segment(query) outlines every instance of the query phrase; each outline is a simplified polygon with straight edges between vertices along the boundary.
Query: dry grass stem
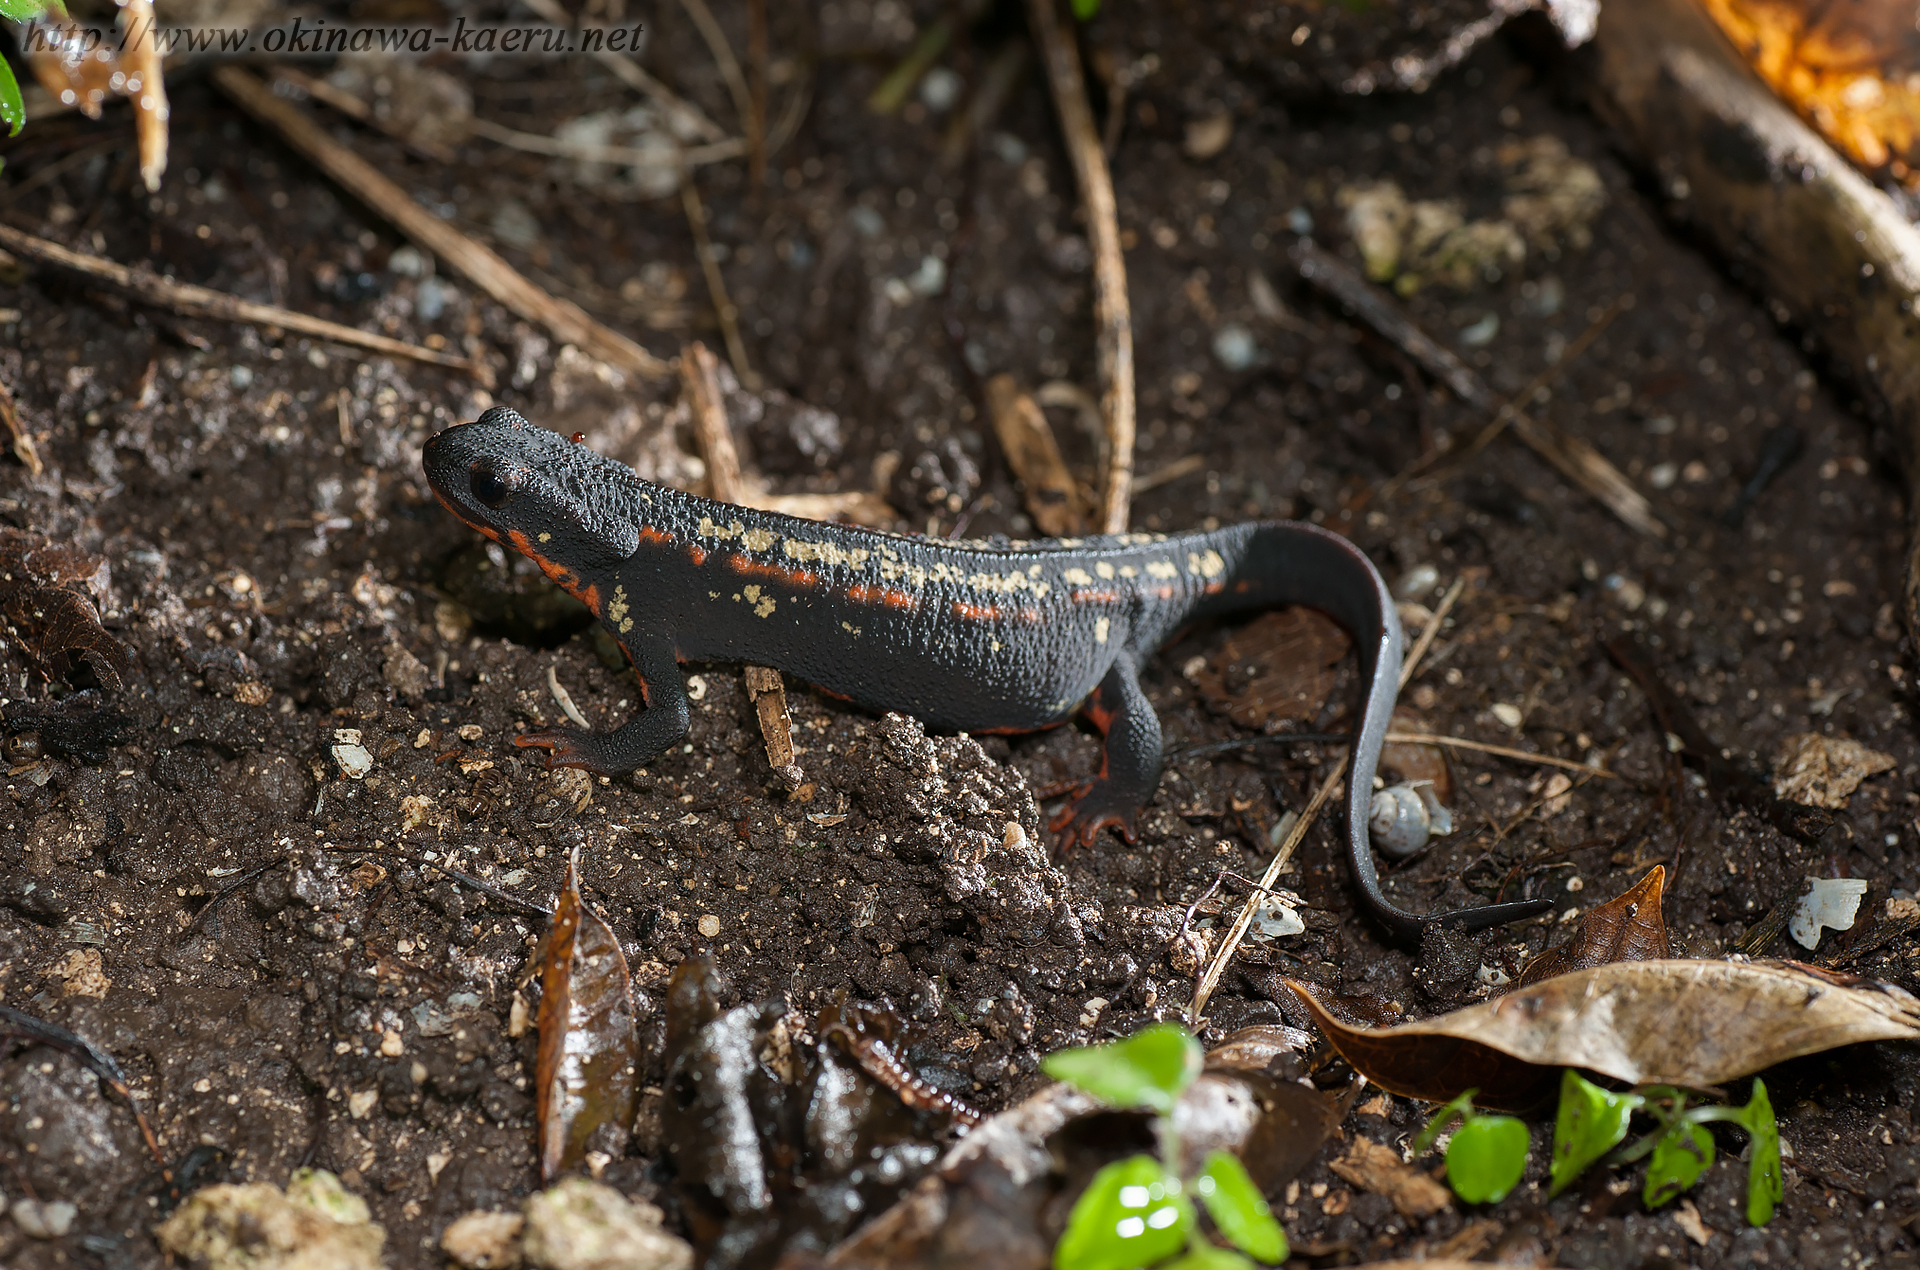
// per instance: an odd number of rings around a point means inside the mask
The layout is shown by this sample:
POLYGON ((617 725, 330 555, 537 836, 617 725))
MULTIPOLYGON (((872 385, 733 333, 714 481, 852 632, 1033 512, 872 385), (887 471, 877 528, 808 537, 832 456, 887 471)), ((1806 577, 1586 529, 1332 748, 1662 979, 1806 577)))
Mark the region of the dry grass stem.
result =
POLYGON ((546 328, 561 344, 573 344, 583 352, 618 369, 654 379, 670 376, 672 367, 625 336, 603 325, 574 303, 557 298, 518 272, 496 253, 423 207, 389 178, 336 141, 299 108, 276 97, 258 78, 237 66, 223 65, 210 71, 212 82, 257 120, 267 125, 332 179, 399 229, 402 233, 514 313, 546 328))
POLYGON ((1255 890, 1251 892, 1216 955, 1196 984, 1195 994, 1188 1011, 1188 1025, 1197 1032, 1203 1025, 1203 1012, 1252 921, 1262 895, 1269 893, 1325 804, 1341 784, 1346 765, 1344 751, 1340 761, 1315 790, 1310 800, 1279 847, 1255 890))
POLYGON ((367 332, 288 309, 246 301, 232 295, 191 284, 180 283, 97 256, 82 253, 0 224, 0 244, 23 258, 69 270, 112 286, 144 302, 188 316, 275 327, 386 355, 447 367, 467 373, 490 385, 491 369, 476 360, 367 332))
POLYGON ((1403 692, 1416 673, 1421 662, 1430 649, 1446 619, 1462 594, 1466 584, 1466 577, 1461 577, 1451 586, 1426 624, 1401 669, 1398 686, 1403 692))
POLYGON ((1117 221, 1117 206, 1102 139, 1093 120, 1078 52, 1071 31, 1062 28, 1056 0, 1028 0, 1029 23, 1038 44, 1086 212, 1089 244, 1094 256, 1094 315, 1097 332, 1097 367, 1101 385, 1102 413, 1108 440, 1108 464, 1098 526, 1104 533, 1121 533, 1127 529, 1132 494, 1136 420, 1135 379, 1132 329, 1125 268, 1117 221))

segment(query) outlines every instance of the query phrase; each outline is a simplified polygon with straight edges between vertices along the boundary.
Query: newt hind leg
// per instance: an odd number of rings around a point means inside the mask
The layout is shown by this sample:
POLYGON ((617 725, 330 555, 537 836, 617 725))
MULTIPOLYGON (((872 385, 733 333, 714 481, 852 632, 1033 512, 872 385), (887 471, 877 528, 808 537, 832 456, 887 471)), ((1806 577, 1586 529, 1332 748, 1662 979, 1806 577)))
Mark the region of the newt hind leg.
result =
POLYGON ((1162 742, 1160 722, 1139 684, 1137 659, 1131 651, 1122 652, 1081 711, 1105 737, 1101 772, 1092 780, 1081 784, 1072 800, 1051 820, 1049 828, 1059 834, 1062 850, 1093 843, 1103 828, 1112 827, 1129 843, 1135 842, 1134 817, 1156 789, 1161 770, 1162 742))
POLYGON ((655 757, 688 732, 691 708, 671 645, 643 650, 640 656, 622 642, 640 685, 643 709, 626 723, 612 732, 598 733, 570 727, 558 727, 526 733, 514 738, 515 747, 547 750, 544 763, 549 770, 559 767, 578 767, 602 776, 627 773, 655 757))

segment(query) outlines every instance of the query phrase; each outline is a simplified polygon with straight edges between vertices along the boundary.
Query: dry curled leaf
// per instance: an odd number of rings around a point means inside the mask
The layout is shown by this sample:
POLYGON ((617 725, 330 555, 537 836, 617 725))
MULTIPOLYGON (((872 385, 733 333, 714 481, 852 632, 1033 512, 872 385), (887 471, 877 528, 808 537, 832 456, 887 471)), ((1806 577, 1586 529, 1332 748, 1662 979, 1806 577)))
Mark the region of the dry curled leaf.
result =
POLYGON ((1194 675, 1194 682, 1213 707, 1222 710, 1242 726, 1257 728, 1289 719, 1310 719, 1323 707, 1333 687, 1335 670, 1351 643, 1339 626, 1315 610, 1289 607, 1262 615, 1229 637, 1212 661, 1194 675))
POLYGON ((1876 751, 1848 738, 1827 736, 1817 733, 1804 733, 1785 738, 1775 763, 1773 788, 1777 797, 1802 805, 1834 809, 1842 809, 1864 778, 1895 768, 1896 760, 1890 755, 1876 751))
POLYGON ((1332 1171, 1356 1187, 1385 1196, 1404 1217, 1419 1220, 1448 1207, 1452 1200, 1447 1188, 1425 1173, 1402 1161, 1397 1151, 1363 1137, 1356 1137, 1346 1154, 1328 1164, 1332 1171))
POLYGON ((1555 1067, 1577 1067, 1633 1084, 1661 1083, 1701 1089, 1732 1081, 1788 1059, 1865 1041, 1920 1038, 1920 1002, 1897 986, 1818 970, 1797 962, 1746 963, 1668 959, 1617 963, 1565 974, 1473 1007, 1387 1029, 1356 1028, 1340 1022, 1317 1000, 1310 985, 1285 981, 1310 1010, 1336 1050, 1360 1073, 1392 1092, 1441 1103, 1469 1088, 1481 1089, 1478 1101, 1494 1107, 1529 1107, 1550 1089, 1555 1067))
POLYGON ((1538 955, 1521 971, 1515 988, 1524 988, 1552 977, 1613 962, 1663 959, 1670 956, 1670 946, 1661 910, 1665 876, 1664 866, 1656 865, 1642 880, 1626 892, 1584 914, 1570 938, 1538 955))
POLYGON ((536 1121, 542 1177, 547 1184, 582 1161, 596 1132, 606 1127, 622 1138, 634 1119, 639 1052, 629 971, 617 937, 580 894, 576 847, 549 931, 539 946, 541 997, 537 1018, 536 1121))
POLYGON ((93 599, 106 594, 108 573, 104 561, 73 546, 57 543, 40 535, 0 525, 0 622, 16 640, 36 671, 49 680, 64 676, 71 665, 70 655, 77 654, 87 662, 104 687, 117 692, 133 664, 126 648, 102 627, 93 599))

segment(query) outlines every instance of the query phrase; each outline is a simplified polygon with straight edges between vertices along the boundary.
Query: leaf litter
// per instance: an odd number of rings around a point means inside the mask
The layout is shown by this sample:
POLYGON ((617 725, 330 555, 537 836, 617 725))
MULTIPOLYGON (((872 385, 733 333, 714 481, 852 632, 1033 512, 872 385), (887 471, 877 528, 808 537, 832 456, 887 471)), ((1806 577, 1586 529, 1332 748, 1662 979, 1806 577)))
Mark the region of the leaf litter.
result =
POLYGON ((1550 1089, 1556 1067, 1582 1068, 1631 1084, 1664 1084, 1705 1090, 1791 1059, 1865 1041, 1920 1038, 1920 1001, 1896 985, 1823 971, 1798 962, 1733 962, 1663 959, 1612 963, 1551 978, 1473 1007, 1389 1028, 1357 1028, 1337 1019, 1309 985, 1286 979, 1342 1057, 1359 1072, 1393 1093, 1442 1103, 1475 1086, 1488 1106, 1525 1110, 1550 1089))
POLYGON ((551 926, 535 952, 542 986, 537 1018, 536 1118, 541 1174, 547 1184, 587 1159, 590 1150, 599 1148, 613 1158, 623 1153, 635 1110, 640 1049, 635 1027, 636 1013, 627 961, 612 930, 579 893, 578 846, 570 856, 565 884, 556 904, 551 926))

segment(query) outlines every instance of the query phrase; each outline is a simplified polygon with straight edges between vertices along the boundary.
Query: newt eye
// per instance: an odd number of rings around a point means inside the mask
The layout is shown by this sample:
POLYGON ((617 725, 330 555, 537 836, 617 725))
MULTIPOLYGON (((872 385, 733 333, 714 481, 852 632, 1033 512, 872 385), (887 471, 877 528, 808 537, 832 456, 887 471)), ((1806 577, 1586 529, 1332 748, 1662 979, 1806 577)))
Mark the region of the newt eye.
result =
POLYGON ((507 502, 513 491, 511 486, 488 467, 477 466, 470 472, 470 489, 476 501, 490 508, 500 508, 507 502))

